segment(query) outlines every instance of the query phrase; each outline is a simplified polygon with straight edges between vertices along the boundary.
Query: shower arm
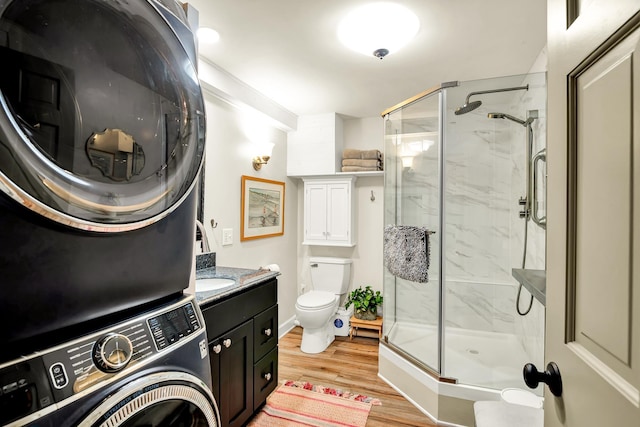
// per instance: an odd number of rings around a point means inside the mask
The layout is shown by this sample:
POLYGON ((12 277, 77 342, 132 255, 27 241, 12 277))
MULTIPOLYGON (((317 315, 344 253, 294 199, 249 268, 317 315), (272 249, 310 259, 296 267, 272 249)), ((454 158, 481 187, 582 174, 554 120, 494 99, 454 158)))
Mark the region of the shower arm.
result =
POLYGON ((465 104, 468 104, 471 96, 483 94, 494 93, 510 91, 521 90, 528 90, 529 86, 528 84, 524 86, 506 88, 496 89, 487 90, 481 91, 471 92, 467 95, 466 99, 465 104))

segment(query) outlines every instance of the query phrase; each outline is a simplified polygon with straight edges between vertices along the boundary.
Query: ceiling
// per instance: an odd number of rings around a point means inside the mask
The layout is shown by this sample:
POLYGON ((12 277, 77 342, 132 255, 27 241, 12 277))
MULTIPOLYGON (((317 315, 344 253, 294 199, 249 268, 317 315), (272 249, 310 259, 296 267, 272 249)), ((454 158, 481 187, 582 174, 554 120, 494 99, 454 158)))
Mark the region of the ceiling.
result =
POLYGON ((378 116, 382 111, 429 88, 448 81, 463 81, 527 73, 546 44, 546 0, 395 0, 418 15, 421 26, 416 38, 402 49, 381 59, 356 53, 340 44, 336 32, 340 19, 353 9, 370 1, 357 0, 188 0, 199 12, 200 25, 214 28, 221 34, 220 42, 210 45, 200 43, 199 54, 296 115, 305 115, 335 112, 348 117, 358 118, 378 116))

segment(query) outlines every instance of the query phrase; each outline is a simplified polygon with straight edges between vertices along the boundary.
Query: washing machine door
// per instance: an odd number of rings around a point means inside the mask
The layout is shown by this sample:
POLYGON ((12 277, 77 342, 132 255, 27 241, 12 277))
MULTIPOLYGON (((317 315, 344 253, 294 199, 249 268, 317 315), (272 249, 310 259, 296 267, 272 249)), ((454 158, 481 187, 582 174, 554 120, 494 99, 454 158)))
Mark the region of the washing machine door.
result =
POLYGON ((186 25, 178 19, 169 19, 172 13, 156 1, 56 0, 0 0, 0 165, 0 192, 30 209, 57 222, 80 229, 104 232, 120 232, 143 227, 159 220, 174 210, 189 194, 201 167, 204 150, 204 104, 192 54, 193 40, 183 44, 186 25))
POLYGON ((178 427, 182 426, 215 427, 220 425, 218 410, 211 392, 201 380, 189 374, 178 372, 166 372, 153 374, 131 382, 105 400, 86 417, 78 426, 83 427, 109 427, 164 426, 178 427))

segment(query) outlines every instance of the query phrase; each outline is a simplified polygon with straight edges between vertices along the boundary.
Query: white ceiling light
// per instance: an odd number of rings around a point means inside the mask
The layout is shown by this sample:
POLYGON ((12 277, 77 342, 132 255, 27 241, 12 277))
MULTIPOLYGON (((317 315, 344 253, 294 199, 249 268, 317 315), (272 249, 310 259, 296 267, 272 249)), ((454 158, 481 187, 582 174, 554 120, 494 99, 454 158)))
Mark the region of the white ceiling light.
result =
POLYGON ((197 31, 197 36, 199 41, 204 43, 208 43, 210 44, 215 43, 219 41, 220 37, 219 33, 215 30, 211 28, 207 27, 200 27, 197 31))
POLYGON ((388 2, 378 2, 365 5, 350 12, 340 23, 338 29, 338 37, 342 43, 351 49, 366 55, 373 55, 381 59, 388 54, 395 52, 406 44, 417 34, 420 24, 416 15, 404 6, 388 2))

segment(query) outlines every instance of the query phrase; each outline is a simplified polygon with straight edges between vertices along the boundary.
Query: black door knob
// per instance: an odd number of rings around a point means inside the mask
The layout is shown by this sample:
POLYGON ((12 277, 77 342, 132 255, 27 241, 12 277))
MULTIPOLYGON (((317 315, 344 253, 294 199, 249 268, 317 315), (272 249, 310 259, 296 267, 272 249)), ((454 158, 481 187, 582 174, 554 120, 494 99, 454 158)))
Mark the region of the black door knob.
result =
POLYGON ((538 371, 535 365, 528 363, 523 367, 523 375, 525 383, 529 388, 535 389, 540 382, 546 383, 548 385, 549 389, 553 395, 558 397, 562 395, 562 383, 560 371, 555 362, 550 362, 547 366, 546 371, 542 372, 538 371))

